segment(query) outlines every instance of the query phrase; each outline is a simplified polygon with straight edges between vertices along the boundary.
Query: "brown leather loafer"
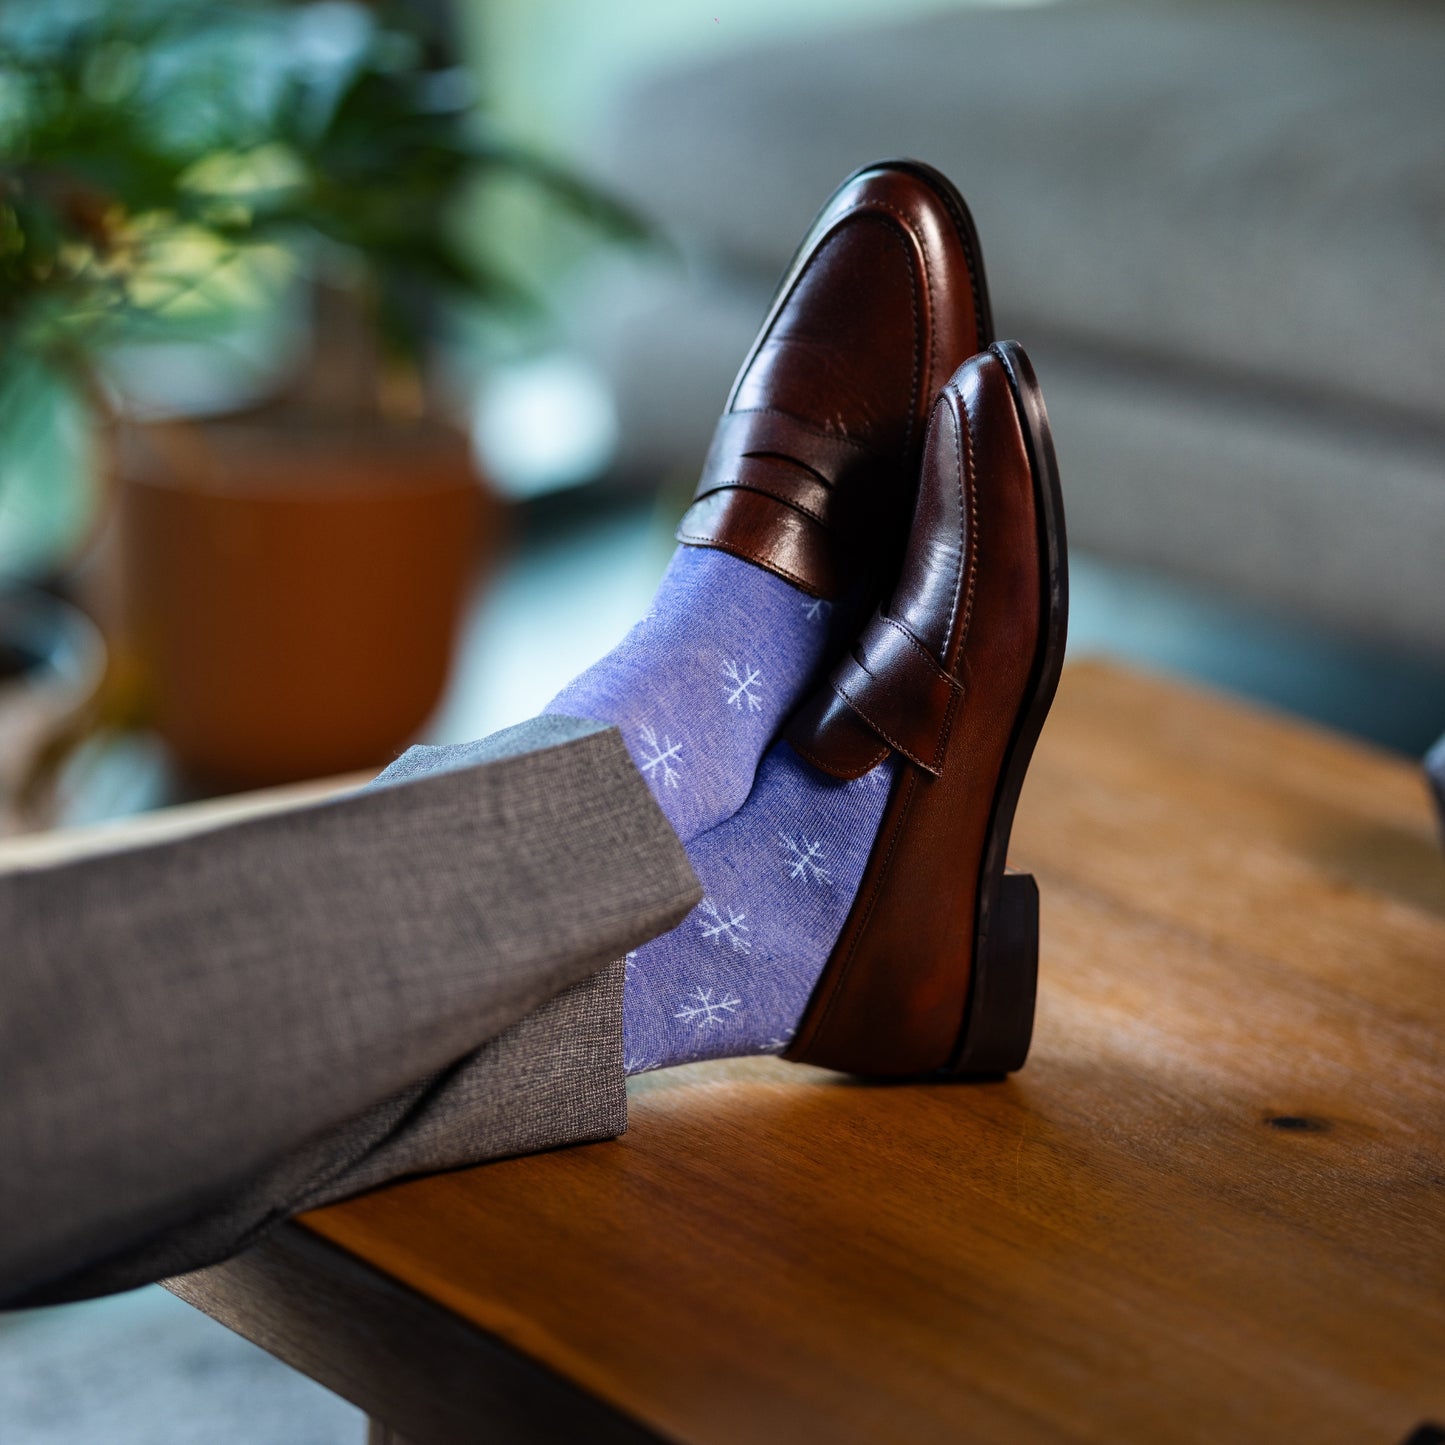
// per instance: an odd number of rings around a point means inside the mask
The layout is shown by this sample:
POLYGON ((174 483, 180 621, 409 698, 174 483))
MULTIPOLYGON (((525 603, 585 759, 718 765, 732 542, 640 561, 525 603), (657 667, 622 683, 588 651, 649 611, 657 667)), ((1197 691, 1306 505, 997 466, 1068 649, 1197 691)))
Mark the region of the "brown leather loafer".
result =
POLYGON ((1031 366, 1017 344, 1005 342, 966 362, 944 387, 930 418, 914 517, 899 581, 888 605, 874 613, 851 652, 789 724, 786 736, 799 755, 838 778, 858 777, 896 751, 901 763, 855 902, 785 1056, 846 1071, 879 1076, 997 1076, 1023 1064, 1032 1031, 1037 961, 1037 892, 1030 875, 1006 872, 1005 859, 1015 807, 1030 757, 1054 694, 1064 652, 1067 606, 1065 533, 1057 469, 1043 402, 1031 366))
POLYGON ((908 523, 928 408, 955 368, 993 339, 979 243, 969 212, 955 188, 940 173, 915 161, 887 161, 865 167, 842 183, 815 222, 787 271, 727 400, 693 501, 676 533, 682 543, 721 548, 776 573, 815 597, 866 596, 869 610, 895 572, 908 523))

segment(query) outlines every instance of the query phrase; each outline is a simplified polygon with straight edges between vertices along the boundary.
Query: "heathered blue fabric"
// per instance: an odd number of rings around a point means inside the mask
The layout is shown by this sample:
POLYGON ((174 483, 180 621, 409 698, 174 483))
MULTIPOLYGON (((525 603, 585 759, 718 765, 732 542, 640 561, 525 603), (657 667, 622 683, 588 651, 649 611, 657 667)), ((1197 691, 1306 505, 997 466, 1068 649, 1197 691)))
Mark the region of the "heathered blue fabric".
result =
POLYGON ((682 925, 628 955, 624 1004, 625 1066, 632 1073, 699 1059, 783 1050, 852 905, 886 801, 894 767, 891 759, 863 778, 844 784, 819 773, 774 737, 811 684, 841 616, 774 575, 713 548, 678 548, 647 614, 618 647, 566 687, 545 711, 614 724, 681 839, 707 896, 682 925))
POLYGON ((897 761, 891 756, 863 778, 841 783, 815 770, 781 742, 767 753, 748 803, 734 816, 688 846, 689 857, 706 893, 703 901, 681 925, 628 955, 624 1000, 624 1061, 629 1075, 696 1060, 783 1051, 853 904, 887 799, 897 761))
POLYGON ((678 547, 648 612, 617 648, 569 684, 544 712, 614 723, 684 845, 736 813, 750 794, 761 756, 808 687, 827 649, 832 609, 770 573, 714 548, 678 547))

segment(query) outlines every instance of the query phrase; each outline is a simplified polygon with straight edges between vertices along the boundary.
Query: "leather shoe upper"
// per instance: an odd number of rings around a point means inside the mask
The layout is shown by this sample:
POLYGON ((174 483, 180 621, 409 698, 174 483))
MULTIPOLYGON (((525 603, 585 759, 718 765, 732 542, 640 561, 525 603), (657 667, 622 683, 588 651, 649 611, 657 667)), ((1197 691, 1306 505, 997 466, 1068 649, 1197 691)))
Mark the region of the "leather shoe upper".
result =
POLYGON ((994 955, 981 993, 974 989, 998 904, 1013 811, 1062 659, 1066 605, 1062 510, 1041 399, 1021 349, 1005 343, 970 359, 939 395, 931 420, 910 537, 896 587, 827 680, 795 713, 783 735, 803 759, 839 778, 856 778, 894 751, 902 757, 853 906, 785 1057, 880 1076, 913 1076, 953 1071, 972 1039, 972 1058, 1019 1059, 1027 1044, 1032 992, 1020 1034, 1019 994, 999 979, 1024 963, 994 955))
POLYGON ((998 654, 985 667, 1004 675, 1018 657, 1032 658, 1036 645, 1033 614, 1025 604, 1036 587, 1037 546, 1032 508, 1004 504, 1030 492, 1030 462, 1003 362, 991 351, 971 359, 940 393, 933 410, 908 544, 893 597, 863 625, 850 653, 837 663, 826 685, 795 713, 784 734, 797 751, 816 766, 840 779, 861 776, 894 750, 934 778, 944 773, 951 734, 974 684, 979 648, 969 644, 976 632, 998 645, 998 654), (991 560, 982 586, 979 549, 985 544, 991 560), (976 627, 981 612, 987 625, 976 627))
POLYGON ((908 525, 928 406, 956 367, 991 341, 991 321, 976 234, 964 203, 947 180, 920 163, 900 161, 867 166, 843 183, 814 223, 782 282, 727 400, 692 503, 677 531, 682 543, 721 548, 772 571, 814 596, 829 598, 884 585, 897 562, 908 525))

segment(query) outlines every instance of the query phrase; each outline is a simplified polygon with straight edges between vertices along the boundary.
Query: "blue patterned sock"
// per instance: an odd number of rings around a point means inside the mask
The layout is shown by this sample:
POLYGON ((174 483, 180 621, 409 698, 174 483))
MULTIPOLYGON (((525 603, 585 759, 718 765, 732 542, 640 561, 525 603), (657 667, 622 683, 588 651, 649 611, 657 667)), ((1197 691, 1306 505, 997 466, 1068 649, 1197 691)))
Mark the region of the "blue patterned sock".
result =
POLYGON ((702 902, 677 928, 628 954, 624 998, 624 1058, 629 1075, 701 1059, 783 1051, 838 937, 859 886, 887 800, 896 762, 891 756, 871 772, 849 783, 832 779, 803 762, 786 743, 778 743, 763 758, 753 792, 742 809, 689 847, 689 856, 706 893, 702 902))
POLYGON ((544 711, 615 724, 668 819, 686 844, 737 812, 750 792, 761 756, 809 684, 828 647, 831 604, 810 597, 773 574, 716 549, 682 546, 677 549, 648 612, 618 647, 568 685, 544 711))

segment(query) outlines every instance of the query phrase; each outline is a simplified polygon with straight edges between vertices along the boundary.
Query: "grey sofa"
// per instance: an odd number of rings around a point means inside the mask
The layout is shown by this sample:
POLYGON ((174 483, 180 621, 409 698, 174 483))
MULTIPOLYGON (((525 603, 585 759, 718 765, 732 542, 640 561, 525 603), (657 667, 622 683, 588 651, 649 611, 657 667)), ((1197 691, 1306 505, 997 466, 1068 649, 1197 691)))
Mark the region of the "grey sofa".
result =
POLYGON ((1000 331, 1028 344, 1044 384, 1065 469, 1072 541, 1107 557, 1147 565, 1371 644, 1445 661, 1445 8, 1424 4, 1076 3, 1032 8, 972 9, 746 52, 657 75, 629 95, 592 151, 593 168, 658 218, 689 259, 685 273, 617 278, 586 329, 621 409, 624 466, 650 473, 697 462, 728 381, 791 249, 833 184, 861 161, 891 154, 919 155, 959 181, 980 226, 1000 331))

